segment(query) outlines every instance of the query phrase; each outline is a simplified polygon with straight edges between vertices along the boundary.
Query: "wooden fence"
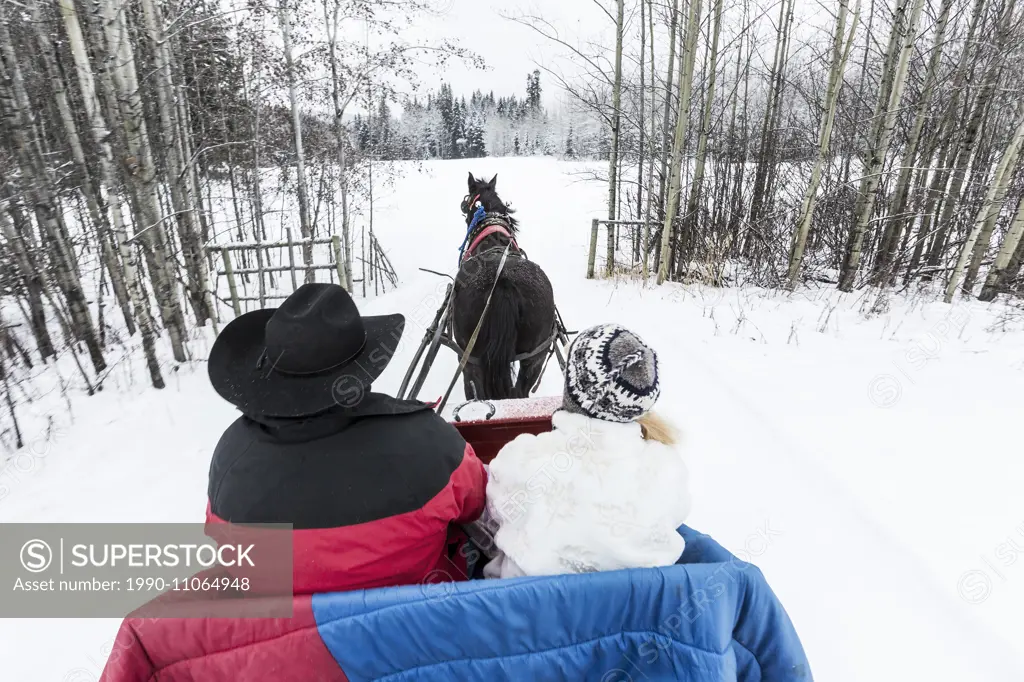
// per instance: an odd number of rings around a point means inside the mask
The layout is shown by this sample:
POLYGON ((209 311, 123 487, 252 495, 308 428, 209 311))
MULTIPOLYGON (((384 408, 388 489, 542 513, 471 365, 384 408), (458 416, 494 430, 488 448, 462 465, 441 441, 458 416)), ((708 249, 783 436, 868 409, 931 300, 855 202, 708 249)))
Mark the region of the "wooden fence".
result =
MULTIPOLYGON (((266 307, 268 301, 283 300, 298 288, 300 274, 303 282, 317 281, 316 272, 328 272, 327 279, 349 289, 350 284, 343 254, 341 236, 294 240, 290 228, 285 231, 287 236, 286 241, 213 244, 205 248, 210 271, 217 273, 212 288, 216 293, 220 277, 226 277, 230 302, 236 317, 243 313, 243 303, 258 302, 260 308, 266 307), (239 295, 239 277, 246 283, 253 274, 257 279, 255 295, 239 295), (277 273, 288 273, 291 285, 289 292, 273 282, 277 273), (326 263, 316 263, 316 246, 329 246, 329 257, 326 263), (297 262, 295 250, 300 249, 300 260, 307 247, 312 255, 311 262, 297 262), (274 264, 269 252, 285 250, 285 255, 276 259, 280 264, 274 264), (215 269, 214 256, 220 254, 222 269, 215 269), (239 256, 240 268, 232 254, 239 256), (245 265, 254 261, 256 266, 245 265)), ((362 265, 362 278, 351 279, 351 285, 362 284, 362 292, 365 297, 367 280, 374 282, 376 291, 380 293, 379 285, 386 280, 395 288, 398 279, 392 265, 375 237, 371 233, 366 256, 358 259, 362 265)))
POLYGON ((628 262, 629 267, 642 266, 646 275, 648 259, 652 251, 657 252, 659 244, 654 238, 662 224, 658 222, 652 222, 621 220, 601 220, 596 218, 592 220, 587 272, 587 279, 594 279, 597 257, 599 230, 602 225, 607 226, 607 248, 605 260, 605 274, 610 277, 615 271, 616 253, 621 250, 621 240, 623 236, 623 228, 625 228, 625 236, 629 239, 630 251, 623 254, 623 262, 628 262))

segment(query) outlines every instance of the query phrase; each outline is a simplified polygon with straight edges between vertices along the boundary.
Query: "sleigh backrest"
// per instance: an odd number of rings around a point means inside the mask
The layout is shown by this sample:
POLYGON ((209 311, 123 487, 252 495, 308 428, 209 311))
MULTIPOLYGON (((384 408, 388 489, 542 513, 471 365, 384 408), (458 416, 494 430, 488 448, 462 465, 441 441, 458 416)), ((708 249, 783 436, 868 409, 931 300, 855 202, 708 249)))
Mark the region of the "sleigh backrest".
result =
MULTIPOLYGON (((494 408, 494 414, 490 418, 466 419, 451 422, 473 448, 478 457, 485 463, 490 462, 503 446, 522 433, 537 434, 552 430, 552 414, 561 407, 562 400, 560 396, 488 401, 494 408)), ((488 403, 481 401, 479 405, 471 404, 458 413, 473 411, 474 415, 487 409, 488 403)))

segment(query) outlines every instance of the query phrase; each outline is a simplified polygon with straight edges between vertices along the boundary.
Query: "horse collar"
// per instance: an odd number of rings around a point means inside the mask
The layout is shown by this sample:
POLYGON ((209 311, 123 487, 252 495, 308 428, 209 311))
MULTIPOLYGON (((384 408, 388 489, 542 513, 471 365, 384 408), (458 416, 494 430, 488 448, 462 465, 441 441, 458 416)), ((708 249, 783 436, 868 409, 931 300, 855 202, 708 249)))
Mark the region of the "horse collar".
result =
POLYGON ((518 252, 520 249, 509 227, 506 219, 498 215, 494 215, 486 218, 479 223, 478 228, 482 227, 464 252, 463 261, 465 261, 472 257, 474 252, 486 237, 496 234, 501 234, 509 239, 514 249, 518 252))

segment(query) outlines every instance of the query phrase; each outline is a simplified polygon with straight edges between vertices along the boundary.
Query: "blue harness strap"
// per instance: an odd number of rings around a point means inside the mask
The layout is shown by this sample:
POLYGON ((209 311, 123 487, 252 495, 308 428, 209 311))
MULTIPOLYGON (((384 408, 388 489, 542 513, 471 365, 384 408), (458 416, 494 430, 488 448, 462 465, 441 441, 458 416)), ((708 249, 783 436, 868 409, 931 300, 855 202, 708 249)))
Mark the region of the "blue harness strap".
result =
POLYGON ((459 266, 461 267, 464 252, 469 242, 470 236, 478 224, 487 215, 483 205, 479 205, 468 227, 462 244, 459 248, 459 266))

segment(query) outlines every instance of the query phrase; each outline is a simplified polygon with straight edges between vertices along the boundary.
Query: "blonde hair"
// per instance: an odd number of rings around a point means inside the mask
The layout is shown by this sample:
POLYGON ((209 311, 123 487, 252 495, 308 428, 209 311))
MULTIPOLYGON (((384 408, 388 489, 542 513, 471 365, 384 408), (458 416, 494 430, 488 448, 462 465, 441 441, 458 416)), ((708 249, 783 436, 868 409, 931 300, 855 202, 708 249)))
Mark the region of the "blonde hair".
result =
POLYGON ((640 425, 643 439, 658 442, 666 445, 673 446, 677 444, 679 435, 677 429, 670 423, 659 415, 653 412, 648 412, 635 421, 640 425))

